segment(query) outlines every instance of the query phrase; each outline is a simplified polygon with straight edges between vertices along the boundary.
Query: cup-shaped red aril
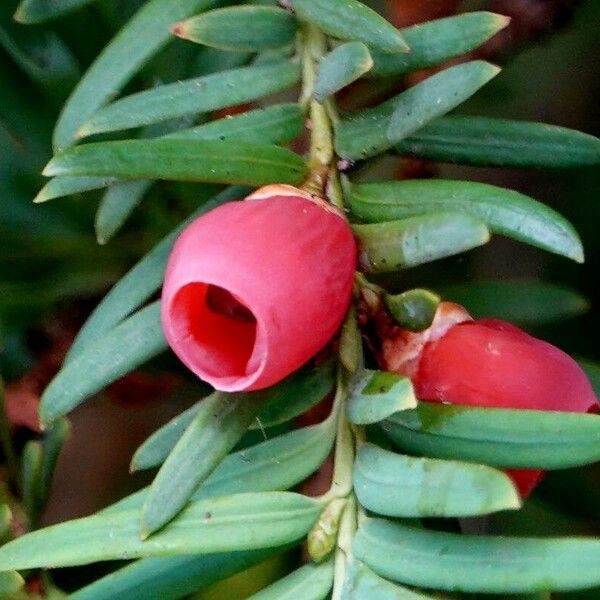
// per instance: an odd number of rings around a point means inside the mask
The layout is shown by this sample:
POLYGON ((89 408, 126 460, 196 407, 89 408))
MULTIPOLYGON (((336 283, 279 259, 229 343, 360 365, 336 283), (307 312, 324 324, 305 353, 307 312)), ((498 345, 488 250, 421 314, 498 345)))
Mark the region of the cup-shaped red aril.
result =
POLYGON ((169 345, 187 367, 217 389, 225 391, 257 390, 272 385, 300 367, 330 340, 340 325, 349 306, 356 260, 356 249, 351 229, 341 215, 321 200, 289 186, 273 185, 257 191, 244 201, 231 202, 203 215, 186 228, 176 242, 168 262, 162 297, 162 325, 169 345))

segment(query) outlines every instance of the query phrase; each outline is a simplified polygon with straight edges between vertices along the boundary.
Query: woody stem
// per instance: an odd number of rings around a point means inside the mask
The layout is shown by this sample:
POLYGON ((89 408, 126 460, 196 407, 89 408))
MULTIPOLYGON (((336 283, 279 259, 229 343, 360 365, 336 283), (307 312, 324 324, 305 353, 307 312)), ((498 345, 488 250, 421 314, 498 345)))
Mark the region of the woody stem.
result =
POLYGON ((343 203, 342 192, 335 160, 335 156, 333 144, 333 123, 336 118, 336 111, 332 100, 328 99, 323 103, 318 102, 313 98, 313 94, 317 73, 318 63, 327 51, 327 45, 326 38, 322 31, 310 24, 304 23, 302 29, 303 86, 300 101, 308 113, 308 122, 311 134, 309 158, 310 174, 303 187, 309 191, 321 195, 327 195, 328 199, 338 208, 343 209, 343 203))

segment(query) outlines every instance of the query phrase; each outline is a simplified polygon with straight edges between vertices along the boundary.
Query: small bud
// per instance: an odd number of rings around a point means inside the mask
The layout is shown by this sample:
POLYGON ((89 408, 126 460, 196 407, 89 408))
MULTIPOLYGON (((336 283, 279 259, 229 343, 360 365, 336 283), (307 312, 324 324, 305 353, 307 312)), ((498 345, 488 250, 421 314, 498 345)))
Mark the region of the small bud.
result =
POLYGON ((346 498, 336 498, 329 503, 314 526, 309 533, 307 542, 309 556, 317 563, 322 562, 334 549, 336 545, 339 526, 342 515, 347 503, 346 498))
POLYGON ((362 341, 360 331, 358 327, 356 312, 353 305, 347 315, 341 330, 339 354, 342 364, 349 374, 354 374, 360 367, 363 362, 362 349, 362 341))
POLYGON ((423 289, 415 289, 396 295, 385 294, 384 301, 392 316, 398 325, 410 331, 422 331, 431 326, 440 301, 440 297, 430 291, 423 289))

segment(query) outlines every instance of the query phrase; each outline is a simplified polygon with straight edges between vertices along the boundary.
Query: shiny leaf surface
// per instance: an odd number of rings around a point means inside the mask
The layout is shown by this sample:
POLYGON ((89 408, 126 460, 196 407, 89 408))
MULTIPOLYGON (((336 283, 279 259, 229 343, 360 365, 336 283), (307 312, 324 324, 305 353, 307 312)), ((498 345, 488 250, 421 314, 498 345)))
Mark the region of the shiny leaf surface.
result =
POLYGON ((379 76, 394 76, 440 64, 474 49, 484 43, 496 33, 508 25, 509 17, 489 12, 479 11, 430 21, 402 29, 401 32, 410 48, 410 52, 402 54, 373 53, 374 65, 371 74, 379 76))
POLYGON ((346 408, 347 418, 351 423, 362 425, 378 422, 399 411, 410 409, 416 407, 417 402, 411 382, 408 378, 398 374, 389 372, 366 370, 356 378, 351 387, 346 408))
POLYGON ((36 531, 21 537, 0 548, 0 569, 24 569, 45 566, 64 566, 81 565, 102 560, 127 559, 142 557, 208 553, 266 548, 296 541, 306 534, 317 518, 321 508, 319 502, 291 492, 266 492, 258 494, 249 493, 197 501, 189 505, 175 522, 158 534, 144 541, 139 539, 139 511, 131 510, 97 515, 71 521, 36 531))
POLYGON ((359 244, 359 261, 365 272, 389 272, 418 265, 463 252, 489 242, 489 231, 483 222, 469 215, 460 213, 441 212, 435 214, 413 217, 395 221, 362 225, 354 225, 353 229, 359 244))
POLYGON ((328 97, 356 80, 369 71, 373 64, 368 48, 362 42, 349 42, 339 46, 323 57, 318 67, 313 95, 316 100, 321 103, 328 97))
POLYGON ((520 508, 521 503, 519 494, 510 478, 502 472, 483 465, 426 458, 418 458, 391 453, 371 444, 365 444, 360 447, 354 469, 354 489, 360 503, 368 510, 385 516, 402 517, 459 517, 483 515, 503 510, 520 508))
POLYGON ((360 41, 371 47, 390 53, 410 51, 407 44, 398 30, 377 13, 357 0, 292 0, 291 3, 294 10, 300 18, 317 26, 324 32, 341 39, 360 41))
POLYGON ((565 412, 479 408, 421 402, 417 409, 396 413, 382 425, 383 429, 393 442, 403 449, 436 457, 479 462, 499 467, 554 469, 574 467, 600 460, 600 415, 565 412))
POLYGON ((364 159, 386 151, 406 137, 420 129, 428 122, 450 111, 471 96, 499 72, 498 68, 484 61, 473 61, 448 68, 432 76, 395 97, 374 108, 363 110, 353 114, 339 123, 336 128, 336 151, 341 157, 349 159, 364 159))
POLYGON ((264 404, 264 397, 253 395, 225 394, 217 392, 203 400, 193 420, 177 443, 160 469, 151 486, 142 511, 141 524, 141 533, 144 538, 152 534, 174 518, 188 502, 195 490, 218 465, 240 439, 264 404))
POLYGON ((77 136, 82 137, 97 133, 115 131, 159 122, 196 113, 215 110, 251 101, 287 88, 298 81, 300 73, 298 64, 288 61, 237 68, 196 78, 156 87, 118 100, 95 113, 79 130, 77 136))
POLYGON ((45 175, 88 175, 111 176, 132 179, 162 179, 216 183, 240 183, 259 186, 274 181, 292 184, 300 184, 306 175, 306 165, 301 157, 287 149, 272 145, 245 142, 212 140, 154 139, 150 140, 132 140, 92 143, 70 149, 58 155, 49 162, 44 171, 45 175))
POLYGON ((454 210, 470 214, 486 223, 491 231, 567 257, 579 262, 583 262, 583 249, 581 241, 573 226, 557 212, 541 203, 515 191, 479 182, 440 180, 413 180, 356 185, 349 186, 349 200, 353 213, 358 217, 368 222, 384 221, 454 210))
POLYGON ((450 116, 435 120, 396 145, 394 150, 401 154, 461 164, 488 166, 544 168, 569 168, 600 163, 600 139, 575 130, 543 123, 481 117, 450 116))
POLYGON ((592 538, 530 538, 477 536, 429 531, 378 519, 369 519, 361 525, 353 545, 356 557, 382 576, 406 584, 452 591, 481 592, 501 594, 533 592, 541 590, 573 590, 600 584, 600 573, 593 567, 600 559, 600 540, 592 538))
POLYGON ((190 41, 225 50, 259 52, 282 47, 293 43, 297 28, 297 23, 292 14, 280 8, 265 6, 236 6, 211 11, 189 19, 175 25, 172 29, 173 33, 179 37, 190 41))

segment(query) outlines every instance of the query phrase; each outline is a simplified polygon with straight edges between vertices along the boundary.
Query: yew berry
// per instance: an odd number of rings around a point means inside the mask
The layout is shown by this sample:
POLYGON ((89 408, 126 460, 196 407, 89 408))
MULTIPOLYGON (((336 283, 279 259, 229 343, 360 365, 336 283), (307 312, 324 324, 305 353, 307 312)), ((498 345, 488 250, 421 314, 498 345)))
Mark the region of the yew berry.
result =
MULTIPOLYGON (((419 334, 410 333, 401 338, 397 334, 384 349, 384 361, 390 370, 400 370, 411 377, 417 397, 422 400, 483 407, 575 412, 589 412, 597 409, 598 402, 592 387, 583 371, 571 357, 551 344, 533 337, 511 324, 498 320, 472 320, 461 307, 448 303, 441 303, 432 327, 419 334)), ((538 470, 509 470, 522 495, 528 495, 544 474, 538 470)))
POLYGON ((586 412, 597 404, 594 392, 585 374, 576 362, 564 352, 549 343, 533 337, 509 323, 492 319, 464 322, 452 327, 440 338, 425 345, 414 380, 417 396, 422 398, 476 406, 578 412, 586 412))
POLYGON ((298 189, 284 185, 270 185, 258 190, 243 201, 231 202, 213 210, 196 220, 185 229, 176 242, 168 262, 162 296, 162 326, 169 345, 186 366, 202 379, 222 391, 255 390, 271 386, 298 368, 326 345, 341 324, 350 302, 356 259, 356 248, 351 229, 339 212, 324 201, 298 189))

